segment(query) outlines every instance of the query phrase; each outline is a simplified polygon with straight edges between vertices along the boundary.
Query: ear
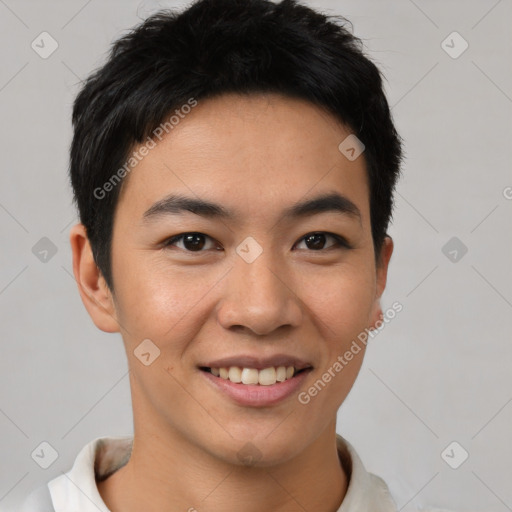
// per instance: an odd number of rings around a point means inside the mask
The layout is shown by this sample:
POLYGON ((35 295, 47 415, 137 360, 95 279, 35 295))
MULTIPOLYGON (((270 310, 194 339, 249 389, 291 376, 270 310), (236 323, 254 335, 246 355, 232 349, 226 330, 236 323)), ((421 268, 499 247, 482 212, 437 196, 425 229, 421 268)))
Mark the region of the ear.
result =
POLYGON ((382 320, 383 314, 380 302, 380 299, 384 291, 386 285, 388 268, 389 263, 393 250, 394 246, 392 238, 390 236, 386 235, 383 242, 376 268, 376 293, 370 317, 370 323, 369 328, 377 329, 376 324, 377 321, 382 320))
POLYGON ((120 331, 115 309, 113 298, 104 278, 94 260, 91 246, 87 234, 85 226, 81 224, 74 225, 70 232, 70 241, 73 258, 73 271, 78 287, 81 298, 90 316, 94 323, 100 330, 111 333, 120 331))

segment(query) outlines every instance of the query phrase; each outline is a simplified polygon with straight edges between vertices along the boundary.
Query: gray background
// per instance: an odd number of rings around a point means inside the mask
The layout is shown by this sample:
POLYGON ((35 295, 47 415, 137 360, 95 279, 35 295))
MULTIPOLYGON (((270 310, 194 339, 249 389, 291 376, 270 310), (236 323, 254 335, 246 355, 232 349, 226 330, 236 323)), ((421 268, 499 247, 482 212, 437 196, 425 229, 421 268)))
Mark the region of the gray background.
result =
MULTIPOLYGON (((386 479, 401 511, 435 507, 452 510, 501 512, 512 509, 511 433, 512 407, 512 349, 510 325, 512 302, 512 199, 511 146, 512 137, 511 1, 323 0, 308 3, 350 19, 370 54, 387 76, 386 88, 398 130, 405 139, 407 156, 398 190, 394 223, 390 231, 396 244, 382 307, 387 308, 397 299, 404 309, 371 343, 359 379, 340 411, 338 429, 358 450, 367 468, 386 479), (453 440, 460 444, 448 454, 453 465, 466 449, 470 458, 453 470, 440 455, 453 440), (456 262, 444 246, 454 236, 468 249, 456 262), (462 50, 462 40, 452 37, 441 43, 456 30, 470 46, 457 59, 449 56, 462 50)), ((69 469, 79 450, 96 436, 132 434, 132 419, 126 359, 120 336, 98 332, 83 307, 72 275, 68 231, 76 219, 66 175, 71 134, 70 109, 80 81, 102 62, 112 40, 158 8, 187 4, 183 2, 0 0, 0 108, 2 148, 0 178, 0 301, 2 340, 0 367, 0 510, 14 510, 29 490, 69 469), (48 469, 39 468, 30 455, 42 441, 48 441, 60 455, 48 469), (48 31, 60 46, 48 59, 42 59, 30 46, 42 31, 48 31), (31 250, 43 236, 55 243, 57 253, 43 262, 31 250)))

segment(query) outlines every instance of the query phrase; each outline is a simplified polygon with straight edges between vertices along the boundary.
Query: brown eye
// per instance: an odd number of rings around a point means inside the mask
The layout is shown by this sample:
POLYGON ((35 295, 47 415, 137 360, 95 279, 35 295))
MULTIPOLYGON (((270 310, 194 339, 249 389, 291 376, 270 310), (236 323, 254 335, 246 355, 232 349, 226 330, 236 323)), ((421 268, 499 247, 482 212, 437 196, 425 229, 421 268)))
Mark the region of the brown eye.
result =
POLYGON ((333 234, 324 232, 316 232, 305 235, 301 240, 306 244, 306 248, 315 251, 319 251, 332 248, 341 247, 349 248, 349 245, 343 238, 333 234), (335 242, 326 247, 326 240, 329 238, 335 242))
POLYGON ((207 245, 206 249, 210 249, 213 245, 212 240, 209 236, 201 233, 183 233, 167 240, 164 244, 166 247, 175 245, 175 246, 188 252, 201 252, 207 245), (180 242, 182 245, 180 248, 178 245, 180 242), (208 247, 208 241, 210 241, 210 245, 208 247))

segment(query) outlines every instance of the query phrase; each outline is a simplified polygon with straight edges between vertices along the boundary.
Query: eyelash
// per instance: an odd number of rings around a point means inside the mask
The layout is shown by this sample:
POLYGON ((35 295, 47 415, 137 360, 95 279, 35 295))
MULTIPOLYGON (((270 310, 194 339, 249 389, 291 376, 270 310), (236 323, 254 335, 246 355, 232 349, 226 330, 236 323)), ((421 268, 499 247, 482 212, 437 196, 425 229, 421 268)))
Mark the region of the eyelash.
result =
MULTIPOLYGON (((320 234, 332 237, 336 243, 328 248, 316 250, 308 250, 308 252, 324 252, 328 250, 339 249, 352 249, 352 246, 342 237, 333 233, 322 231, 314 231, 307 234, 300 238, 299 242, 301 242, 309 236, 317 234, 320 234)), ((199 235, 214 240, 213 238, 203 233, 197 232, 185 232, 167 239, 161 244, 165 247, 168 247, 181 240, 187 235, 199 235)), ((190 251, 186 249, 178 248, 188 253, 198 253, 205 252, 205 250, 194 251, 190 251)))

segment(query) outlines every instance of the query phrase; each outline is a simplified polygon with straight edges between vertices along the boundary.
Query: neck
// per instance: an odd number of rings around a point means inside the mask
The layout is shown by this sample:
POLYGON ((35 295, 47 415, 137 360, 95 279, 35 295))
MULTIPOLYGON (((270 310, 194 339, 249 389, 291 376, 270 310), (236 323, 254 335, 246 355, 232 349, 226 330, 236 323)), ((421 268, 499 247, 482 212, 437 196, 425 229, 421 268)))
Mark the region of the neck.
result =
POLYGON ((335 418, 314 442, 296 456, 280 464, 261 467, 232 464, 208 454, 175 431, 167 428, 164 435, 155 434, 154 424, 147 421, 136 423, 133 446, 129 461, 112 475, 102 482, 98 482, 98 490, 108 508, 113 512, 206 512, 214 511, 233 512, 260 512, 267 509, 276 512, 303 512, 308 509, 323 512, 337 512, 346 493, 348 482, 346 473, 339 460, 336 445, 335 418))

